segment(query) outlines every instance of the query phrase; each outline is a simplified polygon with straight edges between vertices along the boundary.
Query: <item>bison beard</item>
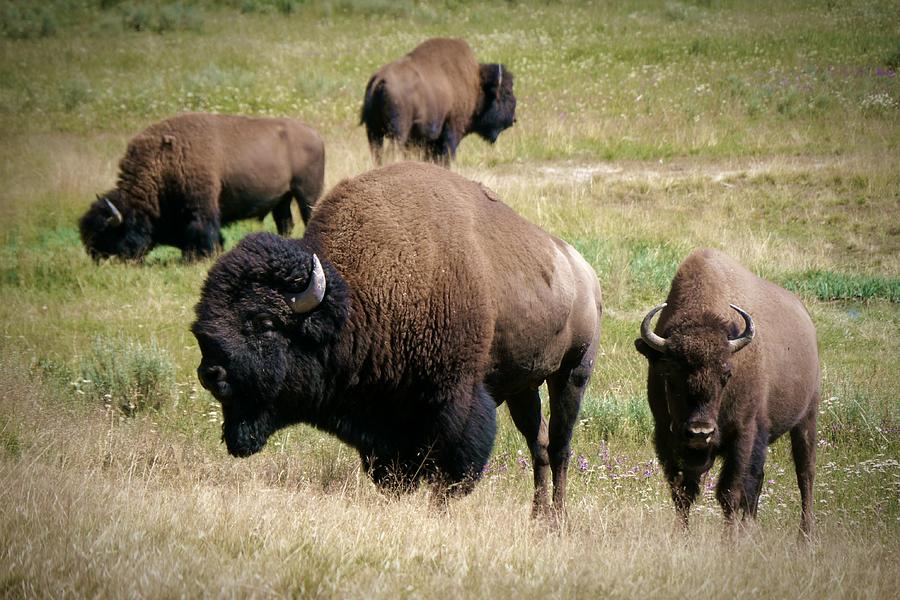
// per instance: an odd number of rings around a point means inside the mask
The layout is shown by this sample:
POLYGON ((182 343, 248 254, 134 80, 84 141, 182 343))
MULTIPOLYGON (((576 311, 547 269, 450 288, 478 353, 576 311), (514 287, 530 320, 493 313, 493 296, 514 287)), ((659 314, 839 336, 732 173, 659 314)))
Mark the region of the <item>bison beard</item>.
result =
POLYGON ((553 510, 563 515, 569 443, 599 343, 601 300, 595 273, 571 247, 518 217, 488 189, 441 168, 422 163, 398 163, 341 183, 319 203, 302 240, 291 240, 267 234, 251 234, 216 262, 205 281, 192 330, 203 354, 197 377, 223 405, 223 436, 230 453, 241 457, 259 451, 273 431, 301 421, 333 434, 357 450, 367 472, 379 487, 407 491, 423 480, 437 484, 440 497, 469 491, 487 463, 496 433, 496 406, 506 402, 533 455, 535 474, 534 512, 550 513, 548 476, 553 475, 553 510), (548 382, 551 426, 543 419, 538 387, 548 382))

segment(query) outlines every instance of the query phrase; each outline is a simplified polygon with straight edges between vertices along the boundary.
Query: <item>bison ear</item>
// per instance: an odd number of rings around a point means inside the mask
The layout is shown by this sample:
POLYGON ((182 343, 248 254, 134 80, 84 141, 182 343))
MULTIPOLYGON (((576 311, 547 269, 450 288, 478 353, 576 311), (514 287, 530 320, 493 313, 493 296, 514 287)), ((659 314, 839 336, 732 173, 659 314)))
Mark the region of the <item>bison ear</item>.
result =
POLYGON ((653 361, 662 358, 663 354, 650 346, 641 338, 637 338, 634 342, 635 348, 639 353, 646 357, 649 361, 653 361))

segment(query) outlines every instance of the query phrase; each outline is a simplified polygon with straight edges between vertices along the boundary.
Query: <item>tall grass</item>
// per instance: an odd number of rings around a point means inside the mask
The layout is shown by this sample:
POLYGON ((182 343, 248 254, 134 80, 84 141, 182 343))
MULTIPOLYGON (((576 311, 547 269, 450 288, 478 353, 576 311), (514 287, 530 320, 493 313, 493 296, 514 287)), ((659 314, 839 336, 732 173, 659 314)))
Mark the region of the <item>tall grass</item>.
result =
MULTIPOLYGON (((0 391, 0 596, 185 596, 468 597, 734 595, 808 597, 887 597, 898 587, 900 415, 897 406, 900 246, 897 234, 898 147, 897 2, 771 4, 660 1, 641 4, 558 2, 413 2, 238 0, 151 3, 60 0, 39 5, 5 2, 0 42, 0 391), (116 164, 129 138, 151 122, 185 110, 295 116, 315 126, 327 140, 326 186, 372 167, 358 111, 365 82, 375 69, 431 35, 464 35, 482 61, 503 61, 515 75, 520 121, 491 146, 471 136, 462 142, 454 169, 491 187, 519 213, 574 245, 597 271, 605 297, 602 346, 575 433, 569 483, 570 519, 561 532, 529 519, 533 481, 528 450, 502 406, 495 451, 475 494, 437 512, 425 488, 397 501, 379 495, 360 470, 355 451, 319 431, 299 425, 277 433, 258 456, 232 460, 221 443, 221 409, 195 380, 200 353, 188 329, 210 260, 184 265, 174 248, 158 248, 141 266, 91 262, 81 247, 76 222, 95 196, 115 184, 116 164), (651 444, 652 421, 645 399, 646 361, 632 347, 643 314, 664 298, 677 265, 693 247, 720 247, 760 274, 793 290, 805 302, 817 326, 823 375, 816 498, 820 540, 808 548, 794 544, 800 502, 787 439, 771 446, 758 525, 732 546, 721 544, 714 469, 704 483, 689 538, 674 534, 671 501, 651 444), (49 14, 53 31, 12 35, 9 23, 39 24, 49 14)), ((270 218, 225 229, 226 249, 252 231, 276 229, 270 218)))

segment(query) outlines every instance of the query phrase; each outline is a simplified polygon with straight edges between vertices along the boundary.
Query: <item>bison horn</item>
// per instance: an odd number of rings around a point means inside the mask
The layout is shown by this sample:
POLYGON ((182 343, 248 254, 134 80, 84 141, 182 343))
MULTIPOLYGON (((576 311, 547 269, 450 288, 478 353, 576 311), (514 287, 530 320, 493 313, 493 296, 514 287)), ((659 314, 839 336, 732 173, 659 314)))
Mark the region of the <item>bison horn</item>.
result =
POLYGON ((751 342, 755 334, 755 327, 751 316, 743 310, 734 304, 729 305, 742 316, 745 322, 745 331, 738 337, 733 339, 729 338, 729 346, 732 353, 739 351, 751 342))
POLYGON ((665 353, 666 349, 666 339, 654 333, 650 327, 651 321, 657 313, 667 306, 665 302, 650 310, 644 318, 641 327, 641 338, 652 348, 661 353, 665 353))
POLYGON ((502 64, 498 64, 498 89, 503 86, 502 85, 503 74, 502 69, 502 64))
POLYGON ((286 299, 295 313, 305 313, 311 311, 319 305, 324 297, 326 286, 326 280, 323 268, 316 254, 313 254, 312 261, 312 266, 309 283, 307 287, 304 291, 288 295, 286 299))
POLYGON ((103 199, 105 202, 111 213, 110 222, 116 225, 121 225, 124 220, 121 213, 119 211, 108 198, 104 197, 103 199))

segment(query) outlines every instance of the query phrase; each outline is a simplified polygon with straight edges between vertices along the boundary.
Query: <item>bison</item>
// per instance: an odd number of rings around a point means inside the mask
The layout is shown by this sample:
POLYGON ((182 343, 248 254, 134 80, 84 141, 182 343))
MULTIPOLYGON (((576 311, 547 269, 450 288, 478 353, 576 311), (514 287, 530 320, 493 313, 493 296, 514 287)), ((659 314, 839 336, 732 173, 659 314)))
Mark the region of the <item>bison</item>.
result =
POLYGON ((223 439, 231 455, 244 457, 259 451, 274 431, 301 421, 331 433, 357 450, 367 473, 381 489, 408 490, 421 481, 435 484, 436 499, 469 491, 487 463, 495 436, 496 406, 505 401, 532 454, 534 467, 534 513, 563 514, 571 436, 600 341, 601 291, 593 269, 572 247, 521 218, 485 187, 435 165, 403 161, 341 182, 319 202, 302 239, 286 239, 264 233, 249 235, 213 265, 204 284, 192 328, 202 354, 197 378, 223 406, 223 439), (550 425, 542 417, 539 385, 549 385, 550 425), (548 469, 553 477, 552 507, 548 499, 548 469))
POLYGON ((312 206, 322 191, 324 175, 324 144, 316 130, 298 121, 284 118, 255 118, 197 113, 182 115, 154 124, 130 140, 125 155, 119 163, 118 183, 114 189, 97 198, 79 222, 81 237, 88 253, 96 260, 116 256, 129 260, 139 260, 157 245, 177 246, 186 260, 210 255, 223 245, 220 226, 239 220, 250 218, 262 219, 271 211, 279 233, 287 236, 293 228, 291 201, 296 198, 304 223, 309 219, 312 206))
POLYGON ((405 149, 416 148, 423 151, 426 159, 447 166, 463 136, 474 132, 493 145, 501 132, 515 124, 516 100, 513 91, 513 76, 503 64, 479 64, 468 44, 462 39, 434 38, 422 43, 407 55, 382 67, 371 78, 367 84, 361 114, 361 123, 365 124, 371 152, 376 163, 381 164, 384 137, 392 138, 397 146, 405 149))
POLYGON ((790 432, 792 451, 801 498, 801 532, 809 537, 813 528, 813 482, 815 470, 816 428, 820 377, 815 328, 803 304, 792 293, 756 276, 720 250, 703 249, 692 252, 678 268, 665 303, 650 310, 641 324, 641 337, 635 341, 636 349, 648 359, 648 398, 655 425, 654 442, 681 525, 687 530, 689 508, 699 492, 700 477, 710 469, 718 455, 724 460, 716 492, 730 532, 736 510, 741 509, 743 520, 756 517, 768 446, 786 432, 790 432), (649 326, 657 312, 661 314, 654 333, 649 326))

